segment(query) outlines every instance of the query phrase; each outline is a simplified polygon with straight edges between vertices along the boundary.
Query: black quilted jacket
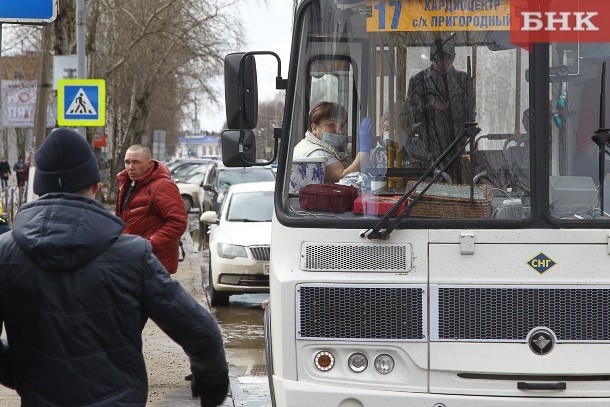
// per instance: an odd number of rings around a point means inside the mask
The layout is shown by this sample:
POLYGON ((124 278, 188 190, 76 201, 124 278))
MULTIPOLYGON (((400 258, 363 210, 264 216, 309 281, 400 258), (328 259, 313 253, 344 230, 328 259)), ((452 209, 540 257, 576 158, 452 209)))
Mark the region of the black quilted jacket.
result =
POLYGON ((147 315, 190 356, 192 369, 201 380, 213 383, 222 382, 228 369, 218 326, 214 320, 176 281, 172 281, 160 262, 152 255, 150 244, 140 237, 122 234, 124 223, 94 200, 71 194, 47 194, 37 201, 24 205, 16 217, 13 231, 0 236, 0 321, 5 323, 8 345, 0 356, 0 382, 16 389, 24 406, 145 406, 147 398, 147 375, 142 353, 141 314, 147 315))

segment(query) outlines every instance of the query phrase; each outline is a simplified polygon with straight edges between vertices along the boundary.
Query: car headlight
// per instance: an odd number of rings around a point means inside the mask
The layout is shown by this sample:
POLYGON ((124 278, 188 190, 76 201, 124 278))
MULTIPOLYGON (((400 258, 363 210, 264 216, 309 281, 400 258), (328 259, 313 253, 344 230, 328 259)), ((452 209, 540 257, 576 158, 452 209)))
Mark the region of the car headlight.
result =
POLYGON ((219 243, 217 247, 218 255, 223 258, 232 259, 238 257, 242 257, 246 258, 248 257, 244 246, 235 245, 231 244, 223 243, 219 243))

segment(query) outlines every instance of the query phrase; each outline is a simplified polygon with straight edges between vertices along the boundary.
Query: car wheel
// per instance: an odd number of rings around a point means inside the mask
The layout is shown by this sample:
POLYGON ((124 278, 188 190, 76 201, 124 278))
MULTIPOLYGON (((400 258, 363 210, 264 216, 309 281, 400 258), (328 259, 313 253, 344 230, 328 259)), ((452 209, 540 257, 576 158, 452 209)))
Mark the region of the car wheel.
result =
POLYGON ((183 195, 181 196, 185 207, 186 212, 189 213, 193 206, 193 202, 191 197, 189 196, 183 195))
POLYGON ((210 303, 211 305, 216 307, 219 306, 227 306, 229 303, 229 297, 230 295, 216 291, 214 288, 213 277, 212 273, 211 258, 209 264, 209 269, 208 267, 209 273, 208 280, 210 303))

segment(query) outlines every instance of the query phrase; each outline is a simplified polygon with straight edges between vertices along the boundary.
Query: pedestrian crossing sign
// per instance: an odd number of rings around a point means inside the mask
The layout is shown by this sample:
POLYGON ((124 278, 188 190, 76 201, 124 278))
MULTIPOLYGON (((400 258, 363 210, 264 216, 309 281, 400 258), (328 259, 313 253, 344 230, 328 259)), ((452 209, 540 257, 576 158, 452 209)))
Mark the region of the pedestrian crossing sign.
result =
POLYGON ((63 79, 58 81, 58 125, 63 126, 105 126, 105 81, 100 79, 63 79))

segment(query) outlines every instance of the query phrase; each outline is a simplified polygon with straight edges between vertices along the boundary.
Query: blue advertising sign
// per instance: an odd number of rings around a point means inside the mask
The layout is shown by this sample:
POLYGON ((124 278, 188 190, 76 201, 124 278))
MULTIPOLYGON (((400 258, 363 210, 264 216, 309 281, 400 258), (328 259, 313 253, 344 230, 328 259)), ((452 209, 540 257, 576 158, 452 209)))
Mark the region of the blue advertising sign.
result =
POLYGON ((57 18, 58 4, 58 0, 0 0, 0 23, 25 24, 48 24, 53 22, 57 18))

